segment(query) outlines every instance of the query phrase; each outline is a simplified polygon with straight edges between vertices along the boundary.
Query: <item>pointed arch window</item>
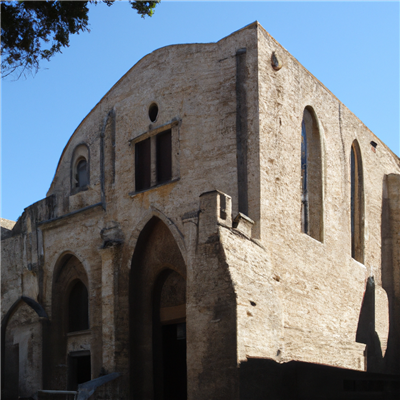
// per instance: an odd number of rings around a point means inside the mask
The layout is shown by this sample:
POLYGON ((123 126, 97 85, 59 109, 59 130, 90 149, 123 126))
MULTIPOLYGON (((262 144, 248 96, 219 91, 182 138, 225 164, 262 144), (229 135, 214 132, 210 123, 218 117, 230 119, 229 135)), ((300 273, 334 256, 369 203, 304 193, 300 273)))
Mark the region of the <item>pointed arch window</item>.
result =
POLYGON ((359 262, 364 263, 364 195, 363 172, 362 162, 360 148, 356 139, 351 146, 350 166, 351 182, 351 253, 353 258, 359 262))
POLYGON ((314 110, 310 107, 306 107, 303 114, 301 134, 301 226, 302 232, 307 234, 319 241, 323 241, 323 191, 321 141, 318 123, 314 110))

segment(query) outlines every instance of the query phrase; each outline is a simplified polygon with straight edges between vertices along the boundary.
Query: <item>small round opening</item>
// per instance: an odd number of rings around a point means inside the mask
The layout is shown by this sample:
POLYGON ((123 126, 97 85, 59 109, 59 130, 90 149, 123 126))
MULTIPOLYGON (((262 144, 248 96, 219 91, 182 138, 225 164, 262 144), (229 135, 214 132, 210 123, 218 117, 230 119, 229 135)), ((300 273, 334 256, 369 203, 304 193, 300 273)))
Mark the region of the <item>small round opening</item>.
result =
POLYGON ((158 114, 158 107, 156 103, 152 103, 149 108, 149 117, 151 121, 151 122, 155 122, 157 118, 158 114))

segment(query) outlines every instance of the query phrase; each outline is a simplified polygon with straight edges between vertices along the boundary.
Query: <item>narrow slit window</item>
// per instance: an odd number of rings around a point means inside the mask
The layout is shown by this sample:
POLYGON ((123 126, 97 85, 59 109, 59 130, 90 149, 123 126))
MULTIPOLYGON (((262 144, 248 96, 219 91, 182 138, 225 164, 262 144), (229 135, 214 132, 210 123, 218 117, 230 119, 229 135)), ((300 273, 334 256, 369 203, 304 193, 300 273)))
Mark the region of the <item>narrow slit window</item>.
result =
POLYGON ((172 149, 171 142, 171 129, 161 133, 156 136, 156 169, 157 183, 162 183, 171 180, 172 174, 172 160, 171 153, 172 149))
POLYGON ((83 187, 87 186, 88 182, 87 166, 87 162, 84 158, 83 160, 79 161, 77 166, 76 179, 76 187, 82 188, 83 187))
POLYGON ((308 204, 307 181, 307 140, 305 123, 303 118, 302 125, 301 148, 301 188, 302 192, 301 197, 301 213, 302 233, 308 233, 308 204))
POLYGON ((321 138, 317 118, 314 111, 310 106, 304 109, 301 131, 301 228, 302 232, 307 234, 317 240, 323 241, 323 196, 322 161, 321 138))
POLYGON ((135 187, 136 191, 144 190, 150 188, 151 184, 151 145, 150 138, 147 139, 135 144, 135 187))
POLYGON ((88 292, 86 286, 79 280, 73 287, 71 291, 69 296, 68 307, 68 317, 69 315, 68 323, 68 331, 71 332, 79 331, 89 329, 89 320, 88 297, 88 292))
POLYGON ((362 263, 364 262, 364 199, 363 176, 363 170, 360 150, 357 141, 354 141, 351 148, 351 157, 350 161, 351 173, 351 245, 351 254, 354 259, 362 263))

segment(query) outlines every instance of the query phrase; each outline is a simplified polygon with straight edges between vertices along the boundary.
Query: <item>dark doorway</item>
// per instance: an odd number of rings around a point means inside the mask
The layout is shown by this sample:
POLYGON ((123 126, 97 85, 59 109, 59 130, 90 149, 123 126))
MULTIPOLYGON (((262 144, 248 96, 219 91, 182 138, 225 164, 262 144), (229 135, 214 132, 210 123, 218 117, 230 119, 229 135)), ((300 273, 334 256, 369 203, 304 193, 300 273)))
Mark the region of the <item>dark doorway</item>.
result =
POLYGON ((81 352, 74 352, 69 354, 68 361, 68 390, 77 390, 78 385, 91 380, 91 364, 90 353, 87 351, 83 351, 81 352))
POLYGON ((9 345, 5 348, 5 352, 1 355, 7 359, 4 370, 3 372, 4 376, 1 383, 5 386, 2 389, 2 394, 1 398, 5 400, 14 400, 18 398, 19 393, 19 344, 14 344, 10 343, 6 343, 9 345))
POLYGON ((186 353, 186 323, 163 325, 162 328, 163 356, 164 400, 183 400, 187 398, 186 353))
POLYGON ((155 284, 154 297, 153 341, 154 381, 154 392, 156 400, 187 400, 187 375, 186 352, 186 283, 184 278, 176 272, 166 268, 159 276, 155 284))
POLYGON ((178 246, 168 227, 158 217, 153 217, 143 229, 138 239, 135 252, 132 259, 132 266, 130 274, 130 378, 131 398, 142 400, 146 399, 161 400, 172 398, 177 400, 186 399, 186 337, 181 335, 184 325, 178 325, 186 322, 186 267, 178 246), (164 376, 178 364, 179 367, 178 377, 174 377, 171 383, 169 378, 164 376), (177 396, 171 393, 173 387, 180 385, 177 396), (177 335, 177 328, 179 332, 179 342, 177 335), (175 330, 174 334, 167 330, 175 330), (171 324, 176 326, 168 328, 171 324))

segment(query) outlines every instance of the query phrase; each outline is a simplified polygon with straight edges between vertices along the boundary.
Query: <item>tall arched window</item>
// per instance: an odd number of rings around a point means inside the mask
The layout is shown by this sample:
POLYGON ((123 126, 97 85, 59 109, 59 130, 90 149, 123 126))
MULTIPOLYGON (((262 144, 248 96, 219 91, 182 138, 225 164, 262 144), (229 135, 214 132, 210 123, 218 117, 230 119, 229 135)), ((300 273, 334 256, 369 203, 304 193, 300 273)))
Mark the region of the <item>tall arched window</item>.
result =
POLYGON ((364 262, 364 196, 363 173, 361 154, 359 145, 356 139, 354 140, 351 149, 350 163, 351 169, 351 252, 354 259, 362 263, 364 262))
POLYGON ((301 222, 302 232, 307 234, 319 241, 323 241, 323 193, 321 143, 320 134, 316 115, 311 107, 306 107, 303 114, 301 138, 301 222))
POLYGON ((81 159, 78 163, 77 165, 76 172, 76 187, 82 188, 83 187, 87 186, 88 182, 87 166, 87 162, 85 159, 81 159))
POLYGON ((79 280, 74 283, 69 295, 68 302, 68 331, 71 332, 79 331, 89 329, 89 321, 88 298, 88 292, 86 286, 79 280))
POLYGON ((79 192, 87 190, 90 184, 90 154, 89 147, 84 143, 80 143, 82 144, 77 145, 73 152, 71 160, 71 194, 73 195, 79 192))

